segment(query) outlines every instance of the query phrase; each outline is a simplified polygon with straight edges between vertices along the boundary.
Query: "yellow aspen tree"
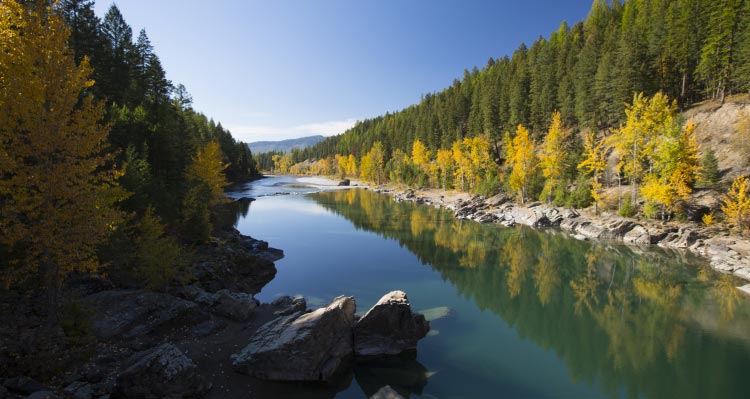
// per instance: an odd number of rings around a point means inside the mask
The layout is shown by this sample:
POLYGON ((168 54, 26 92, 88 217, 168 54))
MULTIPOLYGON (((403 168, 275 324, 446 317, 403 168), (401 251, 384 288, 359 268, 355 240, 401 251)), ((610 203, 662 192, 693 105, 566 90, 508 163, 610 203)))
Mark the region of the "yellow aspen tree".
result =
POLYGON ((546 178, 543 193, 547 198, 547 202, 550 204, 555 191, 562 182, 562 177, 569 160, 569 156, 570 130, 563 127, 560 111, 553 113, 551 124, 542 146, 539 157, 542 174, 546 178))
POLYGON ((536 171, 538 166, 538 161, 534 151, 534 145, 529 136, 528 130, 519 124, 517 128, 516 136, 513 139, 509 152, 512 156, 509 161, 512 168, 509 180, 510 187, 517 193, 520 202, 524 203, 528 196, 528 185, 530 180, 536 171))
POLYGON ((698 148, 694 133, 696 126, 691 120, 681 130, 675 119, 673 129, 667 129, 655 145, 651 172, 647 174, 646 182, 640 192, 646 200, 662 205, 662 216, 666 215, 677 201, 689 199, 699 168, 698 148))
POLYGON ((357 174, 357 169, 358 171, 356 159, 354 155, 350 154, 347 158, 346 170, 346 174, 349 176, 356 176, 357 174))
POLYGON ((368 153, 362 157, 360 168, 361 170, 361 177, 366 180, 378 184, 383 184, 385 177, 385 157, 383 147, 381 142, 375 142, 368 153))
POLYGON ((660 92, 649 98, 642 93, 635 94, 632 104, 626 105, 626 124, 617 129, 610 139, 609 144, 613 147, 620 160, 618 168, 624 171, 629 177, 632 189, 632 200, 634 205, 637 201, 638 183, 643 180, 648 171, 652 169, 652 157, 659 138, 665 134, 665 130, 672 129, 676 121, 675 103, 670 104, 666 95, 660 92))
POLYGON ((740 233, 746 232, 750 226, 750 195, 747 194, 750 192, 750 182, 746 177, 742 176, 737 178, 733 181, 732 186, 722 199, 724 204, 721 208, 728 220, 735 224, 740 233))
POLYGON ((272 156, 272 160, 274 165, 274 172, 280 172, 281 168, 281 160, 282 156, 278 154, 276 154, 272 156))
POLYGON ((488 171, 491 166, 490 143, 486 137, 482 136, 478 136, 471 139, 465 139, 465 147, 468 147, 469 156, 471 163, 471 174, 470 189, 475 190, 479 182, 486 177, 488 171))
POLYGON ((346 177, 347 171, 346 172, 347 166, 347 161, 348 163, 347 157, 343 156, 339 154, 335 154, 335 164, 336 174, 340 179, 344 179, 346 177))
POLYGON ((455 141, 452 146, 452 157, 455 168, 454 169, 454 177, 460 183, 459 190, 466 190, 466 184, 471 172, 471 162, 466 153, 464 142, 460 141, 455 141))
POLYGON ((606 168, 606 153, 605 140, 597 140, 595 131, 589 131, 584 137, 584 144, 583 161, 577 165, 577 169, 584 169, 586 174, 591 176, 591 193, 595 206, 595 213, 598 214, 601 200, 600 190, 602 186, 601 179, 606 168))
POLYGON ((418 138, 413 142, 412 149, 412 160, 413 164, 422 170, 425 170, 430 161, 431 153, 422 142, 418 138))
POLYGON ((100 266, 96 256, 97 248, 121 222, 122 216, 114 205, 128 195, 115 184, 120 172, 111 166, 113 157, 107 151, 108 126, 101 123, 104 114, 103 103, 95 103, 88 89, 95 83, 89 79, 92 70, 86 57, 76 66, 72 52, 68 47, 69 29, 45 1, 25 7, 13 0, 5 0, 0 3, 0 199, 0 252, 4 254, 0 259, 1 281, 7 286, 19 283, 29 277, 40 277, 47 282, 52 305, 56 304, 59 297, 59 286, 70 272, 96 272, 100 266))
POLYGON ((442 189, 448 189, 448 178, 451 174, 451 171, 453 163, 452 150, 442 150, 438 150, 436 157, 436 164, 440 172, 442 183, 442 189))
POLYGON ((218 142, 212 141, 198 149, 186 171, 186 175, 188 179, 205 185, 209 188, 210 196, 209 206, 212 206, 226 201, 226 197, 224 193, 224 188, 229 184, 224 174, 224 170, 230 165, 223 162, 223 156, 218 142))

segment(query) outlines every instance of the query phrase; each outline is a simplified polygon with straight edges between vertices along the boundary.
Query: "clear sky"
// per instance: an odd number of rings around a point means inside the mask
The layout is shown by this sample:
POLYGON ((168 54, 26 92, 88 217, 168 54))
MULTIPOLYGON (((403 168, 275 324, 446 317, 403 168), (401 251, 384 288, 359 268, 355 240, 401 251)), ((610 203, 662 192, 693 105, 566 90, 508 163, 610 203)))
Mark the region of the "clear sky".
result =
MULTIPOLYGON (((496 58, 511 54, 522 41, 528 44, 540 36, 548 37, 564 19, 571 25, 585 18, 593 0, 503 0, 489 1, 467 0, 221 0, 117 0, 117 4, 136 37, 141 28, 145 29, 172 83, 183 83, 193 97, 195 109, 220 122, 242 141, 277 140, 316 134, 330 135, 342 132, 356 121, 398 110, 418 102, 423 94, 441 90, 462 76, 464 69, 485 65, 490 56, 496 58)), ((101 18, 112 3, 108 0, 96 0, 96 12, 101 18)))

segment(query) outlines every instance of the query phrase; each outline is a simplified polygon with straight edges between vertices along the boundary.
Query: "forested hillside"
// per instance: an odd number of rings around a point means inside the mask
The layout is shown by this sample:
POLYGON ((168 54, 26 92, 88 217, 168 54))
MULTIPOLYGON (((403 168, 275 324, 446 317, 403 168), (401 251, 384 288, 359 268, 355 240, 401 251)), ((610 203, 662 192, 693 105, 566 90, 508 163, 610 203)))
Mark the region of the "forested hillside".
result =
POLYGON ((159 290, 178 277, 189 256, 184 248, 208 241, 212 228, 214 206, 223 202, 225 185, 259 176, 255 162, 246 143, 237 142, 225 128, 192 109, 190 96, 182 85, 170 83, 144 30, 136 37, 115 4, 101 20, 94 13, 92 0, 64 0, 58 1, 0 2, 0 201, 0 282, 6 289, 33 292, 44 286, 53 305, 58 305, 67 276, 80 272, 125 277, 129 284, 144 285, 159 290))
MULTIPOLYGON (((440 92, 425 95, 419 103, 395 113, 360 122, 345 133, 327 139, 313 147, 276 159, 276 171, 298 173, 317 173, 356 176, 378 184, 389 181, 424 187, 452 188, 490 195, 502 189, 516 194, 521 202, 536 199, 577 207, 600 205, 603 187, 629 185, 629 198, 618 198, 615 210, 627 216, 642 211, 646 216, 668 218, 681 212, 695 187, 715 187, 718 182, 717 158, 711 147, 701 148, 695 138, 696 125, 683 117, 681 112, 702 101, 721 105, 727 101, 744 102, 750 86, 750 0, 643 0, 613 1, 595 0, 586 19, 571 26, 563 22, 558 29, 527 46, 522 43, 512 55, 489 60, 486 66, 464 71, 464 77, 440 92)), ((735 115, 737 139, 724 140, 724 146, 746 141, 748 115, 735 115)), ((705 139, 705 128, 701 128, 701 143, 713 142, 705 139)))
POLYGON ((324 139, 325 137, 321 135, 315 135, 313 136, 309 136, 292 139, 273 141, 260 141, 248 143, 248 145, 254 153, 277 152, 285 153, 295 149, 303 149, 318 143, 324 139))
POLYGON ((419 139, 433 152, 440 148, 449 148, 454 141, 485 134, 497 142, 507 130, 513 132, 520 123, 528 128, 535 139, 541 139, 550 124, 552 112, 559 111, 564 124, 579 129, 589 128, 597 130, 615 128, 625 119, 624 106, 632 101, 634 93, 642 92, 649 97, 660 90, 682 108, 707 99, 724 100, 728 95, 750 91, 750 2, 743 0, 642 0, 614 1, 595 0, 586 19, 571 26, 564 22, 546 38, 541 37, 529 46, 522 43, 512 55, 489 60, 484 67, 465 71, 464 76, 442 91, 426 94, 418 104, 397 112, 361 122, 345 133, 331 138, 297 155, 297 161, 328 156, 336 153, 363 156, 376 141, 382 142, 388 158, 394 149, 409 151, 414 140, 419 139))

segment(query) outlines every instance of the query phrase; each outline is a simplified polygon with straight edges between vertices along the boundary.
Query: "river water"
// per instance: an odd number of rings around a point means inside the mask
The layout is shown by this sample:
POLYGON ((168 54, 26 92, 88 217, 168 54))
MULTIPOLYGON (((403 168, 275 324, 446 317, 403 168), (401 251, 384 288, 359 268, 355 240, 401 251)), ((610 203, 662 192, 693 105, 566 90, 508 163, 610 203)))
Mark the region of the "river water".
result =
POLYGON ((363 313, 385 293, 397 289, 406 291, 414 309, 433 317, 430 334, 419 343, 417 353, 372 364, 358 364, 351 379, 328 391, 303 385, 285 391, 284 396, 355 398, 369 397, 382 386, 390 385, 406 397, 423 398, 617 398, 746 398, 750 362, 750 300, 734 287, 742 282, 713 273, 702 260, 681 252, 621 246, 610 242, 578 241, 554 229, 507 228, 454 219, 450 212, 394 201, 388 196, 361 189, 321 191, 288 176, 258 180, 235 190, 232 195, 258 198, 238 218, 236 226, 242 232, 285 251, 285 258, 277 262, 278 275, 256 296, 265 303, 281 295, 304 295, 309 307, 321 306, 340 294, 355 296, 359 313, 363 313))

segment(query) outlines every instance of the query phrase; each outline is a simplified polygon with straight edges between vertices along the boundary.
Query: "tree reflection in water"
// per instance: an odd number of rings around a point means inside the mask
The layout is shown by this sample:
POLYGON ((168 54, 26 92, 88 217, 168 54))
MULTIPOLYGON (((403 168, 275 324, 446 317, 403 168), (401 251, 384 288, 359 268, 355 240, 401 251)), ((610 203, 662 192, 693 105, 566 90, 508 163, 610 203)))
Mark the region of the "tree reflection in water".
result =
MULTIPOLYGON (((627 247, 608 242, 578 241, 553 229, 537 231, 526 228, 505 228, 454 219, 450 212, 407 203, 395 203, 388 197, 364 189, 311 194, 312 198, 322 206, 350 220, 357 227, 397 241, 453 284, 460 295, 472 298, 480 310, 488 309, 514 327, 520 336, 556 353, 567 365, 572 381, 598 382, 610 396, 621 396, 623 387, 631 396, 664 397, 729 397, 741 392, 743 378, 736 374, 749 363, 750 311, 747 300, 735 288, 740 282, 729 276, 718 276, 707 268, 704 261, 686 253, 653 248, 644 249, 627 247)), ((368 374, 360 369, 358 376, 368 374)))

